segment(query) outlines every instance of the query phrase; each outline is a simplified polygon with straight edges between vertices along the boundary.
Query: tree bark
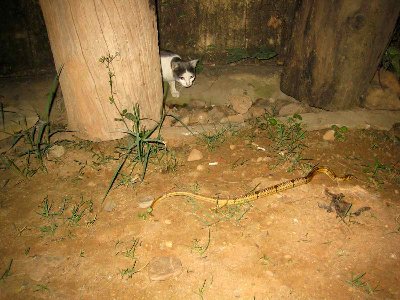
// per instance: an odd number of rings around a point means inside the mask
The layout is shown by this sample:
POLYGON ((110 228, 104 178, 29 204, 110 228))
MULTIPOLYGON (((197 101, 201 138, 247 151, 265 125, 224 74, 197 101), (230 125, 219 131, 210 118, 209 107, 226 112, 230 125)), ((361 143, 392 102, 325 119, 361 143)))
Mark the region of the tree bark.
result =
POLYGON ((331 1, 306 0, 301 1, 296 16, 292 36, 286 57, 281 83, 281 90, 291 96, 312 106, 330 110, 338 110, 354 107, 360 105, 360 98, 366 90, 377 69, 384 51, 389 41, 399 15, 400 5, 400 0, 372 0, 368 1, 360 0, 343 0, 331 1))
POLYGON ((69 129, 76 131, 79 137, 96 141, 121 138, 125 135, 126 129, 121 122, 114 121, 120 116, 109 100, 110 94, 110 87, 108 81, 108 72, 104 65, 99 62, 99 58, 109 54, 113 55, 118 52, 120 56, 113 61, 115 100, 120 110, 126 109, 131 112, 135 103, 139 104, 142 117, 148 118, 155 121, 147 121, 145 125, 150 126, 159 120, 162 104, 162 84, 159 55, 155 8, 151 1, 143 0, 83 0, 40 0, 40 1, 57 70, 62 64, 64 66, 60 81, 67 112, 69 129))

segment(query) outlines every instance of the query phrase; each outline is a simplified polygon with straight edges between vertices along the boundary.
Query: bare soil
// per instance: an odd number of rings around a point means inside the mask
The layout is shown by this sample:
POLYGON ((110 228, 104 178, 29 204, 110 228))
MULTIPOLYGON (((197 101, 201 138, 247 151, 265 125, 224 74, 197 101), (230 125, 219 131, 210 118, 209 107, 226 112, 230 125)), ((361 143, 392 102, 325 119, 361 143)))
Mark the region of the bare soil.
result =
POLYGON ((313 165, 327 165, 340 176, 350 172, 356 179, 337 183, 321 173, 308 184, 244 205, 213 210, 213 205, 184 197, 169 198, 157 204, 150 216, 138 204, 148 197, 158 197, 167 192, 185 190, 218 197, 235 196, 304 175, 301 171, 287 172, 287 165, 270 168, 275 156, 270 150, 270 142, 263 130, 248 127, 238 132, 230 131, 226 138, 212 151, 197 139, 189 138, 179 146, 169 148, 176 154, 169 159, 152 159, 143 183, 133 174, 118 188, 116 184, 102 206, 101 200, 118 165, 116 147, 121 141, 95 144, 77 140, 58 142, 67 151, 59 158, 45 158, 47 172, 39 171, 28 179, 5 167, 0 172, 1 197, 0 202, 0 299, 284 299, 400 299, 400 234, 399 147, 384 132, 369 130, 352 130, 345 134, 345 141, 324 141, 321 131, 310 132, 305 142, 307 146, 302 155, 313 165), (183 268, 173 276, 159 281, 149 279, 149 262, 164 255, 179 259, 183 268), (344 200, 353 205, 343 219, 318 206, 331 203, 326 191, 336 194, 344 193, 344 200), (187 156, 194 147, 205 155, 200 161, 187 162, 187 156), (43 207, 46 199, 51 208, 50 215, 45 215, 43 207), (371 208, 357 216, 350 214, 363 207, 371 208))

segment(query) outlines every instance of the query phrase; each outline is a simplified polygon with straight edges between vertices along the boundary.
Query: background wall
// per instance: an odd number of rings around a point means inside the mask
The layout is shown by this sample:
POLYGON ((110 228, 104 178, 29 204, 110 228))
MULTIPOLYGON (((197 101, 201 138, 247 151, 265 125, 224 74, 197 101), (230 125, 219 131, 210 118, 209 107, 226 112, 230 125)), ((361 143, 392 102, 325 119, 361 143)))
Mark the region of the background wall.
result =
MULTIPOLYGON (((228 48, 238 48, 251 49, 266 46, 280 53, 285 49, 285 43, 290 35, 290 26, 298 0, 275 1, 267 0, 158 0, 158 9, 159 36, 161 48, 175 51, 184 56, 201 56, 205 59, 214 60, 221 59, 228 48)), ((37 0, 2 0, 2 8, 0 12, 0 76, 36 74, 54 69, 52 56, 43 17, 37 0)))
POLYGON ((237 48, 252 49, 262 47, 267 47, 279 53, 283 52, 287 41, 291 33, 291 26, 298 0, 275 1, 271 0, 192 0, 158 0, 158 19, 160 35, 159 39, 161 48, 174 51, 184 55, 199 54, 224 54, 228 48, 237 48))
POLYGON ((53 59, 42 14, 37 0, 2 0, 0 12, 0 75, 6 76, 9 75, 20 75, 37 74, 43 72, 49 72, 49 70, 54 70, 53 59))
MULTIPOLYGON (((238 48, 251 50, 262 47, 277 51, 282 61, 291 35, 292 23, 300 0, 167 0, 157 0, 160 48, 174 51, 186 57, 201 57, 206 60, 215 61, 224 61, 224 56, 229 48, 238 48)), ((54 65, 43 17, 37 0, 2 0, 2 7, 0 11, 0 76, 9 76, 33 74, 54 70, 54 65)), ((400 36, 399 22, 394 36, 400 36)))

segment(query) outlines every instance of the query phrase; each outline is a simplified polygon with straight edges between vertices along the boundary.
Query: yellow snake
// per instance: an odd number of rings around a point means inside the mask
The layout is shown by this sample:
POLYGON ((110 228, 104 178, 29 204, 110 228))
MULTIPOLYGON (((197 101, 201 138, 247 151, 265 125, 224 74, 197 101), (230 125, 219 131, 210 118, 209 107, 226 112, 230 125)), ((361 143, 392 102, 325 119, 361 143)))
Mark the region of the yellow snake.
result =
POLYGON ((149 208, 152 210, 157 202, 170 197, 179 196, 185 196, 190 197, 194 199, 211 203, 215 204, 217 208, 222 207, 226 205, 234 205, 246 203, 252 201, 284 191, 290 189, 309 183, 314 177, 318 173, 323 173, 330 177, 334 181, 338 182, 348 180, 354 177, 353 175, 347 174, 342 177, 338 177, 334 172, 327 167, 317 166, 312 169, 306 176, 286 181, 245 195, 239 197, 223 199, 210 197, 188 192, 181 191, 173 192, 168 193, 154 200, 149 208))

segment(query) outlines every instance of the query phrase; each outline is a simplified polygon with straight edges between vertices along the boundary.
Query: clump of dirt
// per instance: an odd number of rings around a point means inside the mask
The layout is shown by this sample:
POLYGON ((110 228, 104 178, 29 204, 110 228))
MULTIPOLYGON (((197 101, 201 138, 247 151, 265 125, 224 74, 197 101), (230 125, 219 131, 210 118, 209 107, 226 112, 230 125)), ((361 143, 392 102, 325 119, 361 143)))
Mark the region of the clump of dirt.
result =
MULTIPOLYGON (((228 127, 222 131, 204 133, 202 138, 187 137, 183 145, 170 148, 168 154, 159 152, 150 162, 145 179, 141 183, 139 171, 126 165, 103 204, 102 200, 121 158, 118 148, 125 141, 91 143, 71 138, 56 143, 65 150, 45 159, 45 171, 39 170, 27 178, 20 175, 13 165, 1 162, 0 234, 0 294, 3 299, 28 298, 141 299, 254 299, 364 298, 369 297, 396 299, 400 297, 399 279, 400 261, 399 145, 383 132, 371 130, 350 130, 342 134, 341 139, 324 140, 322 131, 309 132, 303 141, 305 146, 292 173, 288 173, 291 160, 277 164, 280 153, 274 153, 274 147, 265 130, 256 124, 239 129, 228 127), (350 173, 356 178, 338 183, 321 174, 307 184, 248 203, 220 208, 188 197, 172 197, 158 203, 151 213, 139 206, 144 199, 154 198, 172 191, 188 191, 218 198, 238 196, 304 175, 312 165, 326 165, 339 176, 350 173), (190 162, 186 159, 193 148, 202 152, 202 158, 190 162), (338 207, 340 218, 318 207, 338 207), (351 214, 363 207, 371 208, 355 216, 351 214), (352 204, 351 210, 342 200, 352 204)), ((27 162, 14 157, 14 163, 21 167, 27 162)))

